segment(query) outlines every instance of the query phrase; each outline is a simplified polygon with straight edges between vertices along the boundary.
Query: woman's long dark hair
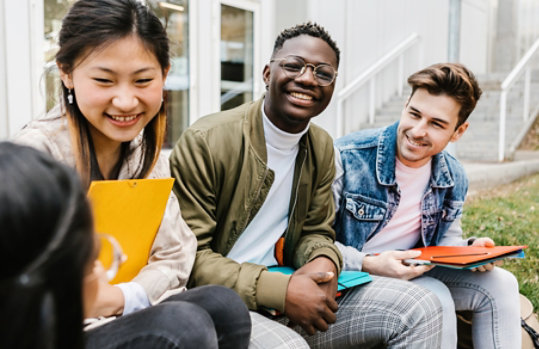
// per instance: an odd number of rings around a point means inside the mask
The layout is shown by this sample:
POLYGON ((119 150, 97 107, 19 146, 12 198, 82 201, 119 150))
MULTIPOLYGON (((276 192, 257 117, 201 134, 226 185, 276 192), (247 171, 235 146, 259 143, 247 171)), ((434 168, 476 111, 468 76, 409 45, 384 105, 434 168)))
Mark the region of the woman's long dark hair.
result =
POLYGON ((0 277, 0 347, 25 349, 34 348, 83 348, 82 324, 83 318, 82 292, 83 278, 95 254, 91 212, 78 176, 75 171, 55 161, 51 157, 32 148, 7 142, 0 142, 0 252, 0 263, 2 270, 0 277))
MULTIPOLYGON (((82 59, 91 51, 133 34, 138 36, 149 51, 155 55, 164 73, 169 66, 169 44, 165 29, 157 17, 153 14, 149 8, 137 0, 79 0, 71 8, 63 20, 61 30, 59 34, 59 50, 56 56, 56 61, 65 73, 71 73, 75 67, 75 63, 78 59, 82 59)), ((70 132, 75 154, 77 169, 85 185, 89 185, 91 169, 91 153, 93 149, 90 137, 88 121, 84 118, 76 102, 76 90, 73 94, 73 104, 69 104, 67 99, 68 89, 62 84, 63 103, 69 122, 70 132)), ((159 112, 145 128, 143 139, 143 159, 133 178, 143 178, 148 175, 156 162, 165 137, 166 127, 166 114, 165 103, 163 103, 159 112)), ((122 154, 126 154, 128 144, 123 144, 122 154)))

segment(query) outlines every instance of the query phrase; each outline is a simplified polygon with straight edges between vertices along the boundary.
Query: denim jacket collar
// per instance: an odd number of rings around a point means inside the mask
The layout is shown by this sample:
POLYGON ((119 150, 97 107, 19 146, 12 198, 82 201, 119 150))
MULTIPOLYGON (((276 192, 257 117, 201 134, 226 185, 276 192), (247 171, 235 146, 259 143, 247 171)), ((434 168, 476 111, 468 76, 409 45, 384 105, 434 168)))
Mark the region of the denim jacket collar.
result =
POLYGON ((397 122, 384 129, 378 140, 378 145, 376 157, 376 173, 379 184, 387 186, 396 186, 395 171, 396 145, 396 135, 398 124, 397 122))
MULTIPOLYGON (((398 121, 383 130, 379 138, 376 160, 376 175, 379 184, 386 186, 396 186, 395 171, 396 163, 395 163, 397 144, 397 135, 398 121)), ((442 152, 435 155, 432 159, 432 166, 431 183, 432 187, 443 188, 449 188, 454 186, 454 181, 448 167, 444 152, 442 152)))

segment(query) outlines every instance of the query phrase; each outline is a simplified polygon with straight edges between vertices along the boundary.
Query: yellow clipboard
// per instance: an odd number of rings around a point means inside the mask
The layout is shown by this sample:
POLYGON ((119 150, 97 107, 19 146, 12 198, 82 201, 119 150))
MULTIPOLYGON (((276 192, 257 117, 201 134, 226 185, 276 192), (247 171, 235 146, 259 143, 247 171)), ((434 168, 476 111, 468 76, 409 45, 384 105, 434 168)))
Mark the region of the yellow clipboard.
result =
MULTIPOLYGON (((88 191, 88 195, 93 211, 95 231, 113 236, 119 243, 127 259, 120 267, 117 274, 111 282, 113 284, 131 281, 147 263, 152 245, 160 225, 173 184, 174 178, 158 179, 110 180, 92 182, 88 191)), ((98 259, 106 266, 112 264, 112 247, 103 245, 98 259)))

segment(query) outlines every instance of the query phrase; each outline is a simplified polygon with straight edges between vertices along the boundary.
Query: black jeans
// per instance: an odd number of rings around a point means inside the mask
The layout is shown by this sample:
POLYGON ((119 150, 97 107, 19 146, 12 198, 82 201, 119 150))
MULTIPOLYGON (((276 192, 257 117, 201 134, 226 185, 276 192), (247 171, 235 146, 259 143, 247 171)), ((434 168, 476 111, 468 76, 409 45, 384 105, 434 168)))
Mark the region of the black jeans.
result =
POLYGON ((248 348, 251 330, 251 322, 248 309, 238 295, 230 289, 220 286, 211 285, 195 288, 170 297, 159 304, 121 317, 111 322, 86 333, 86 349, 108 349, 131 348, 140 349, 167 348, 175 349, 184 348, 248 348))

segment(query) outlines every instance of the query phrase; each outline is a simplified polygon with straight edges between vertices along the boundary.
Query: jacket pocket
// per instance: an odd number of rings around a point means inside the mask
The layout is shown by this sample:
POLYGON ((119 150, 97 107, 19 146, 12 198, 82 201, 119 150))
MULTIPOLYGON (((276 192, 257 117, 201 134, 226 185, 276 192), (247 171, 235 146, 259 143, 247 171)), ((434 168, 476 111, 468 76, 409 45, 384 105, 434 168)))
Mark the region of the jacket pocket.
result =
POLYGON ((345 209, 356 219, 362 221, 381 221, 385 216, 387 210, 384 203, 380 201, 365 197, 361 195, 357 194, 345 193, 345 209))
POLYGON ((462 213, 463 205, 464 203, 460 201, 448 201, 444 202, 444 207, 442 211, 442 217, 441 217, 443 221, 452 222, 458 218, 461 217, 462 213))

